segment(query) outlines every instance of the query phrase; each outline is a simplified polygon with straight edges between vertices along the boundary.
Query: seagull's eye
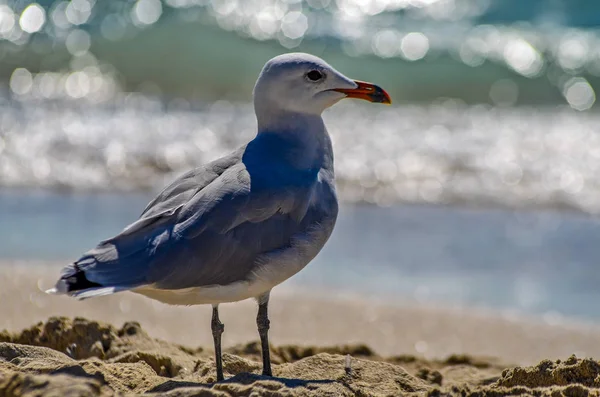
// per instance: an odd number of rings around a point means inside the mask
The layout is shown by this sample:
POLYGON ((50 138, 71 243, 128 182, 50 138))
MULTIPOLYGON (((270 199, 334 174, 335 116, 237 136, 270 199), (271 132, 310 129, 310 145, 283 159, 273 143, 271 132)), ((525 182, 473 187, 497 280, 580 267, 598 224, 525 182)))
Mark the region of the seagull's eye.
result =
POLYGON ((323 78, 323 77, 322 73, 316 70, 312 70, 307 73, 307 78, 312 81, 317 81, 323 78))

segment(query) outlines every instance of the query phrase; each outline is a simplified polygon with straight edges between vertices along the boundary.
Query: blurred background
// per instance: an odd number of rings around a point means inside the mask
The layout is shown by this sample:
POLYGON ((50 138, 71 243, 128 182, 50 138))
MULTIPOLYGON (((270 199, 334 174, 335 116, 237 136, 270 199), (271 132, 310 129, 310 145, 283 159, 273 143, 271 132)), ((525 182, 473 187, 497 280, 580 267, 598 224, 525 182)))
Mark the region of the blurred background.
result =
POLYGON ((252 138, 256 131, 250 93, 259 70, 270 57, 289 51, 305 51, 322 57, 347 76, 380 84, 395 101, 391 108, 344 100, 324 116, 334 142, 339 193, 343 204, 335 233, 318 259, 284 285, 321 290, 331 296, 348 294, 393 302, 418 302, 485 307, 539 315, 549 321, 565 316, 600 321, 599 222, 600 119, 595 92, 600 86, 600 4, 594 0, 107 0, 42 1, 0 0, 0 261, 22 260, 65 264, 133 221, 156 192, 185 170, 223 155, 252 138))

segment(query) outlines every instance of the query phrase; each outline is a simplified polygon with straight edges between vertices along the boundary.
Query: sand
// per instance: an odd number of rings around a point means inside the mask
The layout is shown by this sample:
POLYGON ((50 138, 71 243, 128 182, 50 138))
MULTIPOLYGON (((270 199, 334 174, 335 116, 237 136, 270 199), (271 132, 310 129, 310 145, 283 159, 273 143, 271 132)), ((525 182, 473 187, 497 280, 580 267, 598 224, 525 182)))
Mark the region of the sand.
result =
POLYGON ((271 347, 274 378, 260 376, 259 344, 251 343, 230 347, 224 355, 224 370, 228 380, 216 384, 212 353, 207 349, 186 347, 152 338, 135 322, 126 323, 121 328, 80 318, 55 317, 15 334, 4 332, 0 334, 0 396, 38 396, 45 395, 68 396, 110 396, 122 394, 162 395, 188 397, 195 396, 280 396, 349 396, 446 395, 469 396, 492 395, 529 395, 572 396, 597 395, 600 390, 600 363, 591 359, 579 359, 573 356, 564 361, 545 360, 532 367, 506 368, 492 360, 456 355, 443 360, 428 360, 411 355, 380 357, 364 345, 324 347, 302 347, 295 345, 271 347))
POLYGON ((378 301, 373 297, 355 297, 331 292, 327 294, 297 290, 283 285, 273 293, 271 308, 271 349, 274 378, 260 377, 260 352, 255 324, 256 304, 250 301, 221 306, 221 318, 225 325, 224 341, 226 382, 214 385, 215 375, 210 328, 210 307, 170 307, 130 293, 81 302, 62 297, 47 296, 41 291, 51 283, 57 268, 47 264, 4 263, 0 277, 0 336, 0 396, 81 396, 139 394, 179 396, 284 395, 345 395, 354 396, 423 395, 499 396, 508 395, 600 395, 600 363, 587 357, 600 357, 600 327, 554 316, 531 318, 480 309, 451 308, 404 302, 378 301))

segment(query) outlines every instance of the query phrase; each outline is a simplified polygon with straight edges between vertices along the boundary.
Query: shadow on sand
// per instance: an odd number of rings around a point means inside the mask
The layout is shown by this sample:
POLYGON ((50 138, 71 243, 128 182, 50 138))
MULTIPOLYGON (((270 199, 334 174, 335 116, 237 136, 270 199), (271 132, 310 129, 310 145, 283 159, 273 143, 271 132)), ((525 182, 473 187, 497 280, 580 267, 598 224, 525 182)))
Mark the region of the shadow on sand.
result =
MULTIPOLYGON (((269 380, 281 383, 289 388, 303 387, 310 388, 320 384, 327 384, 336 383, 336 380, 308 380, 274 377, 270 377, 251 373, 243 372, 223 381, 217 384, 222 384, 235 383, 243 385, 249 385, 259 381, 269 380)), ((218 383, 203 383, 169 380, 147 391, 148 393, 159 392, 167 392, 176 389, 181 388, 196 387, 211 388, 218 383)))

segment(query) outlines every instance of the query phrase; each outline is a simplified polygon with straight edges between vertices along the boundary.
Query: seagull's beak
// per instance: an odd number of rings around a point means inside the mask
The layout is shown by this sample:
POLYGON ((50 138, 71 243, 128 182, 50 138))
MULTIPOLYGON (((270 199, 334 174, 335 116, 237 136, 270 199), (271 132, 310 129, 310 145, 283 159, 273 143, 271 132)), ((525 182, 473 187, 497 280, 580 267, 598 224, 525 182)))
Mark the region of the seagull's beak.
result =
POLYGON ((370 83, 359 81, 354 81, 358 86, 357 88, 347 89, 333 89, 333 91, 339 92, 345 94, 349 98, 356 98, 365 100, 376 103, 391 104, 391 99, 389 95, 385 90, 378 86, 370 83))

